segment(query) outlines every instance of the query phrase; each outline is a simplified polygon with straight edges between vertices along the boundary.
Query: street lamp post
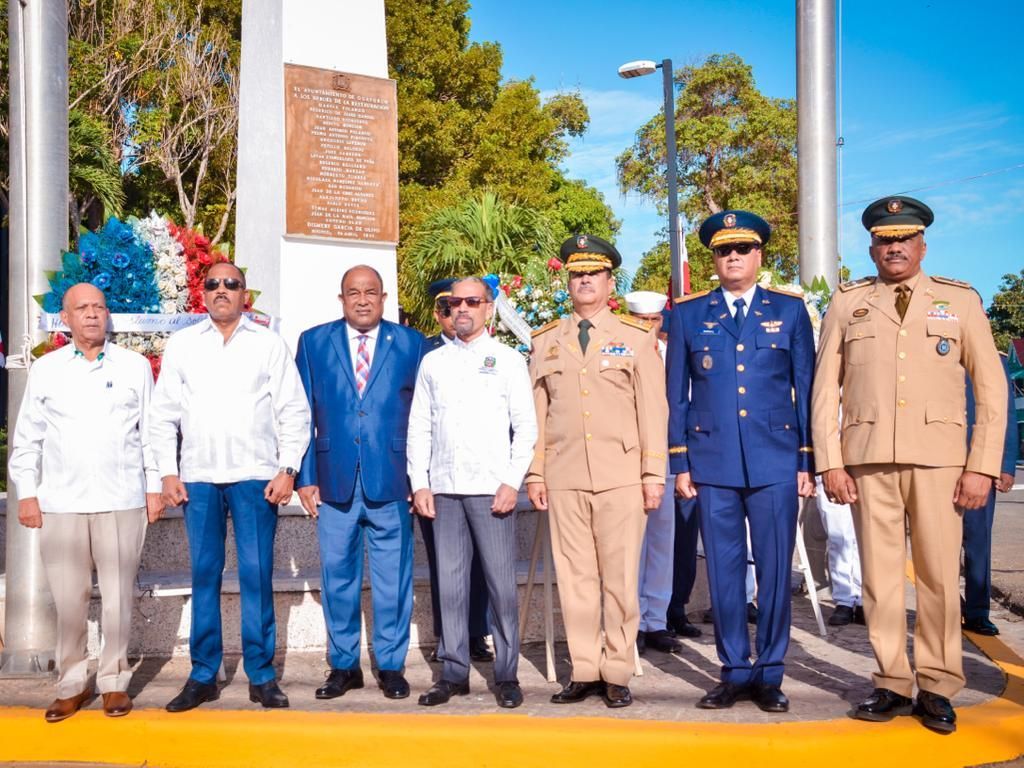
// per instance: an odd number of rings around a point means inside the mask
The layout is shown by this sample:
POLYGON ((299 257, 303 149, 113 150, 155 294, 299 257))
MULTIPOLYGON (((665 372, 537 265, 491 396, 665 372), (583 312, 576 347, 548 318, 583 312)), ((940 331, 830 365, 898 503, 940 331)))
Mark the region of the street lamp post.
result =
POLYGON ((679 227, 676 152, 673 68, 671 59, 665 58, 661 63, 645 60, 635 61, 624 64, 618 70, 619 75, 626 79, 652 74, 656 69, 662 69, 665 122, 670 258, 672 278, 672 298, 682 297, 688 289, 681 245, 681 231, 679 227))

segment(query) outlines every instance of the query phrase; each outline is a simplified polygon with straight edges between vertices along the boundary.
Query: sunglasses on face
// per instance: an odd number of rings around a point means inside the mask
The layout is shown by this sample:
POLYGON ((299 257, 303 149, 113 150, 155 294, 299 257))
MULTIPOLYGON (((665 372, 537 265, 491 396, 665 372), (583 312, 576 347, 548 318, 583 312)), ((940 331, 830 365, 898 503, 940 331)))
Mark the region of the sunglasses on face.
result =
POLYGON ((450 308, 458 308, 464 301, 469 308, 477 308, 484 304, 488 303, 488 301, 481 297, 453 297, 447 297, 446 300, 450 308))
POLYGON ((217 290, 223 282, 224 289, 231 291, 236 291, 242 288, 242 281, 237 278, 225 278, 221 279, 213 278, 207 278, 204 282, 204 290, 211 292, 217 290))
POLYGON ((759 247, 755 244, 751 243, 741 243, 737 244, 731 244, 713 247, 713 254, 718 257, 723 257, 727 256, 734 251, 740 255, 747 255, 753 250, 759 247))

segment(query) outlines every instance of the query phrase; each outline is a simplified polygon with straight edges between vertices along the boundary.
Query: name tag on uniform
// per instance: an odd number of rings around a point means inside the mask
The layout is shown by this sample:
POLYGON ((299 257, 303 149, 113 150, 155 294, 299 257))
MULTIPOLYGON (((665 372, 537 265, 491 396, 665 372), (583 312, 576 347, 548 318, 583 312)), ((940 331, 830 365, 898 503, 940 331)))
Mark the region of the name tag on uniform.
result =
POLYGON ((722 331, 721 324, 706 322, 705 327, 700 330, 700 335, 720 335, 722 331))
POLYGON ((479 373, 494 375, 497 373, 496 366, 496 358, 493 356, 486 356, 483 361, 482 365, 479 369, 479 373))
POLYGON ((600 354, 606 356, 629 357, 635 356, 634 350, 623 343, 613 342, 601 347, 600 354))

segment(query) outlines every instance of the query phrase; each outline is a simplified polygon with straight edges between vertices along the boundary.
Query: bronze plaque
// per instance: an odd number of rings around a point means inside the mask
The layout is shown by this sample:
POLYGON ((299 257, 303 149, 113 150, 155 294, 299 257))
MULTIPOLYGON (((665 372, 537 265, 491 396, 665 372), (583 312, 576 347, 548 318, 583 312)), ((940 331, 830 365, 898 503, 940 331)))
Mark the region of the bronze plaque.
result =
POLYGON ((353 241, 398 243, 398 173, 396 83, 392 80, 296 65, 285 64, 286 234, 353 241))

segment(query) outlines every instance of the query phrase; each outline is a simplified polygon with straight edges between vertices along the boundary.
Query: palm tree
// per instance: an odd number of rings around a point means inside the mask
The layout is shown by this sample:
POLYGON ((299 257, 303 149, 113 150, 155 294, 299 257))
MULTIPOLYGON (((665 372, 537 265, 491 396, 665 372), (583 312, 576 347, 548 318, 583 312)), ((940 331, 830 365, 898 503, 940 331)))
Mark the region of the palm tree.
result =
POLYGON ((77 239, 81 223, 95 204, 102 208, 97 217, 100 223, 109 216, 121 216, 126 198, 122 183, 121 172, 110 146, 111 142, 110 131, 100 120, 78 109, 71 109, 69 113, 69 173, 70 191, 69 208, 72 242, 77 239))
POLYGON ((423 225, 406 254, 400 269, 399 283, 405 309, 415 327, 428 328, 431 323, 432 302, 426 289, 432 281, 451 277, 480 276, 490 273, 522 273, 531 259, 545 259, 555 248, 552 222, 541 213, 513 202, 506 202, 492 191, 485 191, 458 205, 439 209, 423 225))

